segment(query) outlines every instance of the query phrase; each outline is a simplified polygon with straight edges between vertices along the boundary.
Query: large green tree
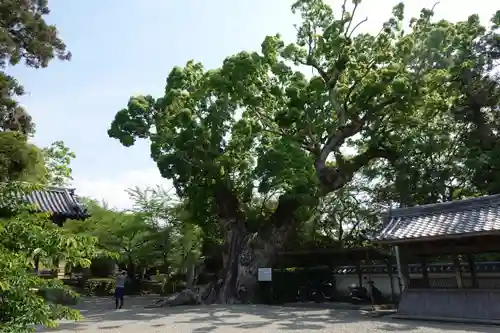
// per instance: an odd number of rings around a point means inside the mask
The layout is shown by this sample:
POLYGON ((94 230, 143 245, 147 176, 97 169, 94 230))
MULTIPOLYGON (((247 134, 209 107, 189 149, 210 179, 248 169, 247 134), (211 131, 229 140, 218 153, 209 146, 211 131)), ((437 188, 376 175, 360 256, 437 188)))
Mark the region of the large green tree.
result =
POLYGON ((457 89, 456 96, 453 106, 453 113, 456 121, 463 129, 458 138, 462 144, 459 153, 464 161, 464 167, 470 171, 469 175, 473 183, 482 193, 495 194, 500 193, 500 181, 498 176, 500 171, 500 138, 499 134, 500 126, 499 108, 500 104, 500 78, 498 74, 498 67, 500 60, 500 10, 491 19, 492 26, 488 30, 481 28, 477 30, 475 39, 471 41, 469 49, 463 49, 459 56, 462 60, 462 66, 456 66, 454 70, 453 83, 457 89))
POLYGON ((448 98, 444 100, 446 104, 435 104, 435 96, 430 94, 426 96, 423 106, 412 113, 419 119, 405 130, 392 133, 390 142, 403 157, 391 163, 379 161, 365 171, 375 190, 374 200, 386 204, 395 204, 399 206, 408 206, 453 200, 479 195, 499 193, 498 172, 500 164, 498 140, 498 107, 500 103, 500 92, 496 70, 500 56, 500 41, 498 32, 500 16, 498 11, 492 18, 490 28, 479 27, 479 17, 475 15, 470 16, 467 21, 457 23, 457 27, 469 32, 462 35, 466 42, 463 47, 457 47, 449 57, 446 87, 448 91, 448 98))
POLYGON ((404 7, 401 3, 394 8, 391 16, 376 33, 357 33, 356 29, 362 22, 354 16, 361 1, 345 2, 339 11, 335 11, 320 0, 297 0, 291 9, 302 17, 302 22, 297 27, 297 38, 294 43, 286 44, 279 35, 266 37, 260 52, 242 52, 225 59, 221 67, 213 70, 205 70, 201 64, 189 60, 184 68, 175 67, 168 76, 164 96, 156 99, 151 96, 132 97, 125 109, 119 111, 108 132, 111 137, 119 139, 125 146, 132 146, 138 137, 151 140, 151 154, 163 176, 173 181, 179 196, 190 199, 191 209, 201 224, 217 223, 225 242, 224 269, 221 273, 220 302, 229 302, 237 299, 240 290, 251 291, 255 285, 257 268, 271 265, 276 253, 304 220, 309 219, 320 198, 349 184, 359 171, 382 158, 394 164, 405 158, 402 139, 410 139, 400 134, 417 127, 428 131, 425 121, 434 113, 449 112, 452 69, 458 66, 458 54, 484 33, 475 15, 465 22, 432 21, 432 10, 424 9, 407 30, 403 27, 404 7), (276 205, 257 214, 249 214, 256 201, 271 193, 276 205), (304 74, 303 67, 313 68, 313 76, 304 74))
POLYGON ((33 145, 27 142, 28 136, 34 133, 34 125, 28 112, 19 105, 17 98, 25 93, 21 84, 13 77, 7 74, 8 67, 20 64, 35 68, 45 68, 53 58, 58 58, 64 60, 70 59, 71 54, 66 51, 66 46, 57 35, 56 27, 46 23, 44 17, 50 13, 47 0, 29 0, 25 1, 13 0, 7 0, 0 3, 0 143, 0 170, 2 174, 0 181, 22 180, 43 183, 45 175, 41 151, 33 145))
POLYGON ((17 98, 25 93, 21 84, 12 76, 7 73, 8 67, 22 64, 34 68, 45 68, 53 58, 68 60, 71 56, 62 40, 58 37, 56 27, 45 23, 45 16, 50 13, 47 0, 6 0, 0 2, 0 143, 0 170, 2 174, 0 181, 13 180, 27 180, 35 182, 42 182, 44 176, 42 155, 38 148, 27 142, 28 136, 34 133, 34 125, 28 112, 19 105, 17 98), (26 177, 26 169, 31 169, 31 175, 26 177), (34 176, 33 168, 37 168, 34 176))
POLYGON ((13 77, 7 74, 5 70, 9 66, 13 66, 23 63, 29 67, 40 68, 46 67, 52 59, 57 58, 67 61, 71 56, 62 40, 58 37, 56 27, 46 23, 44 17, 50 13, 47 0, 4 0, 0 4, 0 128, 4 130, 13 130, 28 134, 32 133, 33 127, 30 115, 18 104, 16 97, 24 94, 24 90, 21 84, 13 77))

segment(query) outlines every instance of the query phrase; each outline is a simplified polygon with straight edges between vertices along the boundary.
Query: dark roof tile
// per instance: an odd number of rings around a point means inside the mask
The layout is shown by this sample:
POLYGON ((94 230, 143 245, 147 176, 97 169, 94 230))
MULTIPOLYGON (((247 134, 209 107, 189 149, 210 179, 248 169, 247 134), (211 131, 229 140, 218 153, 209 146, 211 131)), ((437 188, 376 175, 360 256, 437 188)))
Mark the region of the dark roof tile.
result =
POLYGON ((387 223, 381 232, 376 236, 375 241, 385 241, 394 242, 406 240, 477 234, 485 233, 495 231, 500 231, 500 194, 478 198, 405 208, 392 210, 388 212, 387 223))
POLYGON ((43 212, 48 212, 54 214, 70 216, 76 216, 80 214, 80 206, 75 197, 67 189, 59 188, 50 188, 41 191, 37 190, 32 192, 26 196, 27 201, 38 209, 43 212))
MULTIPOLYGON (((41 190, 35 190, 25 195, 25 198, 28 204, 32 206, 37 211, 50 213, 56 215, 60 215, 72 218, 77 218, 86 216, 86 210, 85 208, 75 195, 73 189, 68 189, 60 187, 47 187, 41 190)), ((18 196, 13 194, 13 198, 18 196)))

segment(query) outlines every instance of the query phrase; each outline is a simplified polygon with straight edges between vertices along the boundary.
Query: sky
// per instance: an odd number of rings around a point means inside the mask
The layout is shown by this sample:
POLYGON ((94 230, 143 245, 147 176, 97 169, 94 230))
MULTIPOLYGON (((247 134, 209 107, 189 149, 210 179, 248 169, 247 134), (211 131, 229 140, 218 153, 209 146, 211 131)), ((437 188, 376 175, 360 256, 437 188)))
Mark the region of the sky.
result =
MULTIPOLYGON (((36 122, 36 134, 32 141, 41 146, 47 146, 57 140, 63 140, 77 155, 72 165, 74 181, 72 185, 80 195, 106 201, 110 206, 122 209, 130 208, 131 202, 125 190, 134 186, 144 187, 160 185, 170 187, 169 181, 162 178, 150 156, 149 143, 143 140, 130 148, 125 148, 116 140, 108 137, 107 130, 117 111, 125 106, 130 96, 144 94, 160 97, 165 85, 165 80, 172 67, 184 65, 190 58, 201 62, 208 68, 218 67, 227 56, 243 50, 258 51, 265 36, 280 33, 289 41, 294 37, 296 17, 291 14, 290 7, 293 1, 283 0, 141 0, 91 0, 83 1, 49 0, 51 14, 46 21, 55 24, 73 56, 70 62, 53 61, 46 69, 35 70, 19 66, 9 70, 25 87, 27 94, 19 100, 36 122)), ((477 13, 485 23, 500 6, 491 0, 460 1, 442 0, 436 7, 436 18, 454 21, 466 19, 470 14, 477 13)), ((360 30, 377 32, 398 0, 364 0, 356 15, 358 20, 369 17, 360 30)), ((405 4, 407 16, 416 16, 422 7, 430 8, 436 2, 427 0, 406 0, 405 4)), ((341 0, 324 0, 335 8, 339 8, 341 0)))

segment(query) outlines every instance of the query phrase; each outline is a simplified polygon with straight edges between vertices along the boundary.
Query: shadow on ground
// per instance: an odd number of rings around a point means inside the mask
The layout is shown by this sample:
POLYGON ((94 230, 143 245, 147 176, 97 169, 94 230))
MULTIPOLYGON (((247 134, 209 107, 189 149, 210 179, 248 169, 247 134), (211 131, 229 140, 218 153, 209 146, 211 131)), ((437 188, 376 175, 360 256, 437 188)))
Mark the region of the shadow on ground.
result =
POLYGON ((407 321, 392 319, 388 317, 376 318, 363 314, 359 311, 349 310, 319 309, 279 307, 275 307, 259 305, 251 306, 212 306, 201 309, 182 310, 183 312, 204 313, 195 317, 188 321, 180 321, 176 323, 205 323, 205 327, 200 328, 198 332, 209 332, 221 326, 230 326, 237 329, 259 328, 274 324, 278 330, 321 330, 329 327, 334 328, 336 324, 346 324, 363 321, 373 322, 379 331, 388 332, 410 332, 416 330, 422 331, 426 328, 443 331, 457 331, 465 329, 469 332, 485 333, 498 332, 498 327, 443 323, 407 321), (242 322, 242 316, 256 318, 254 320, 242 322))
POLYGON ((56 329, 43 329, 38 332, 56 332, 60 330, 65 330, 74 332, 89 330, 89 325, 100 331, 123 329, 128 325, 140 323, 146 331, 154 331, 159 328, 174 325, 190 324, 195 328, 190 331, 194 333, 212 332, 219 328, 224 327, 240 330, 257 329, 269 327, 282 331, 322 330, 329 328, 334 332, 336 324, 346 324, 363 322, 381 332, 405 332, 434 330, 443 332, 452 331, 462 331, 482 333, 498 332, 499 327, 479 326, 456 324, 395 320, 388 317, 374 318, 362 314, 358 311, 347 310, 299 308, 259 305, 216 305, 210 306, 163 308, 144 308, 157 300, 153 298, 129 299, 124 310, 114 310, 114 305, 111 299, 96 299, 86 299, 79 307, 86 319, 80 322, 64 322, 56 329))

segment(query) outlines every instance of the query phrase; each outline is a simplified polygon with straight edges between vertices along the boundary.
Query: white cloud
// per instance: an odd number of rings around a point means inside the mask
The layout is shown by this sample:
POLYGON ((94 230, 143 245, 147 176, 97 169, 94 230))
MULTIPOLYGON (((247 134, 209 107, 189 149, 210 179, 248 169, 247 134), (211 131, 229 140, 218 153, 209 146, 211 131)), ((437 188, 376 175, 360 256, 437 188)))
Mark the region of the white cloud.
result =
POLYGON ((137 170, 129 170, 121 173, 117 173, 115 177, 111 177, 91 179, 75 179, 73 186, 76 190, 77 195, 84 196, 107 202, 111 207, 119 209, 128 209, 132 207, 132 203, 126 191, 128 189, 136 186, 143 189, 149 187, 154 187, 158 185, 162 185, 167 189, 171 187, 171 182, 161 177, 157 168, 149 168, 137 170))

